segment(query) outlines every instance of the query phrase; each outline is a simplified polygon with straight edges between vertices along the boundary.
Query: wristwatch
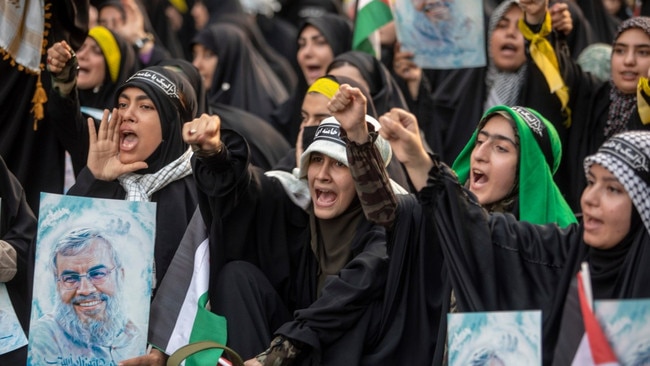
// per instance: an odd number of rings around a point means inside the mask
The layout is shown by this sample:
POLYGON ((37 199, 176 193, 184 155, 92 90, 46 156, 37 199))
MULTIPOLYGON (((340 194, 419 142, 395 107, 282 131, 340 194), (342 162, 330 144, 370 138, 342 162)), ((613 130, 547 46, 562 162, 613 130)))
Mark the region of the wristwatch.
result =
POLYGON ((137 39, 136 40, 134 43, 135 47, 139 50, 143 48, 148 42, 153 42, 154 38, 153 34, 149 33, 146 33, 145 37, 137 39))

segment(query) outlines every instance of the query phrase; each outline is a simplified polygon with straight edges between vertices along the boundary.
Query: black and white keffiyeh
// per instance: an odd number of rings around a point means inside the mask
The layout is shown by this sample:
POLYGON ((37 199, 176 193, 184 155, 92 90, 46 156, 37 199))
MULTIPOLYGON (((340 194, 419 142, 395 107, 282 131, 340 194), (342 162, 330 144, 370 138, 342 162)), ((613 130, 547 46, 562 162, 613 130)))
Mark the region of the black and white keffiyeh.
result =
POLYGON ((602 166, 611 172, 626 189, 648 232, 650 233, 650 131, 628 131, 614 136, 605 142, 598 150, 596 154, 587 157, 584 162, 585 173, 595 163, 602 166))
POLYGON ((127 193, 125 199, 129 201, 150 201, 152 194, 161 189, 172 182, 182 178, 192 173, 190 158, 193 150, 189 149, 177 159, 156 172, 149 174, 144 174, 128 173, 118 177, 118 180, 127 193))
MULTIPOLYGON (((521 88, 524 83, 527 71, 527 64, 525 63, 514 72, 499 70, 494 63, 491 53, 489 51, 490 47, 488 45, 488 68, 486 77, 487 95, 484 107, 484 111, 497 105, 513 106, 519 104, 519 96, 521 88)), ((517 6, 517 0, 508 0, 502 2, 493 12, 490 18, 488 28, 488 39, 489 41, 498 23, 501 19, 512 6, 517 6)))

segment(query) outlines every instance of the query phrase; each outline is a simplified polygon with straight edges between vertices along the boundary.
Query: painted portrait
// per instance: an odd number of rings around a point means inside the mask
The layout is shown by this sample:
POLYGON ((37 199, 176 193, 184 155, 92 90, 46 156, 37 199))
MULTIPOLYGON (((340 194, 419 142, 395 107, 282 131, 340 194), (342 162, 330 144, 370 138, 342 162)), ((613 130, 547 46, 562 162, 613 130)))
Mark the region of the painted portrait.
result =
POLYGON ((155 233, 155 203, 100 199, 42 193, 37 232, 33 297, 28 350, 28 365, 116 365, 122 360, 145 354, 152 282, 154 277, 153 256, 155 233))
POLYGON ((650 299, 628 299, 624 300, 597 300, 594 302, 595 314, 618 360, 621 365, 650 365, 650 299))
POLYGON ((430 69, 446 69, 480 67, 486 64, 483 6, 483 2, 478 0, 391 0, 395 20, 397 36, 403 51, 411 51, 415 54, 414 62, 420 67, 430 69))
POLYGON ((480 366, 494 366, 541 365, 541 311, 505 311, 497 312, 459 313, 448 314, 448 334, 449 366, 469 365, 480 366))
POLYGON ((27 344, 27 339, 14 310, 5 284, 0 282, 0 354, 4 354, 22 347, 27 344))

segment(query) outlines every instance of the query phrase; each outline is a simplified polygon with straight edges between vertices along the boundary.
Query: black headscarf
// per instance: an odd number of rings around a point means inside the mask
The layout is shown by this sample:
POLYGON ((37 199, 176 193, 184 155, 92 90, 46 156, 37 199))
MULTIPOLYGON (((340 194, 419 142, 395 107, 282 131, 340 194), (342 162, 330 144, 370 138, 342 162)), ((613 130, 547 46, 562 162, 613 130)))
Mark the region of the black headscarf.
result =
POLYGON ((398 84, 389 71, 378 59, 367 53, 358 51, 347 51, 335 57, 333 61, 328 68, 328 73, 331 70, 344 65, 349 64, 357 69, 369 85, 369 91, 378 114, 381 115, 387 112, 393 107, 408 109, 406 102, 398 84))
MULTIPOLYGON (((610 104, 608 112, 608 118, 604 130, 605 138, 608 138, 619 132, 624 131, 628 129, 628 123, 632 117, 637 111, 637 93, 625 94, 616 87, 610 79, 611 88, 610 93, 610 104)), ((650 17, 633 17, 621 23, 614 38, 614 44, 622 34, 629 29, 638 29, 642 31, 650 38, 650 17)))
POLYGON ((642 293, 650 295, 647 283, 650 278, 650 272, 647 262, 650 258, 649 240, 650 226, 650 166, 650 133, 646 131, 631 131, 616 135, 607 141, 601 146, 596 154, 590 156, 585 159, 585 172, 592 164, 599 164, 612 173, 625 188, 633 204, 633 209, 629 232, 621 242, 609 250, 599 250, 589 247, 589 255, 594 275, 594 294, 597 298, 599 293, 606 298, 616 298, 635 297, 642 293), (603 281, 600 287, 596 280, 597 276, 603 281))
POLYGON ((306 26, 311 25, 318 29, 319 31, 325 38, 332 49, 334 56, 336 56, 351 49, 353 26, 349 19, 340 15, 329 13, 325 13, 317 17, 310 17, 305 19, 299 28, 298 34, 300 34, 306 26))
MULTIPOLYGON (((303 21, 298 29, 298 38, 307 25, 311 25, 318 29, 321 34, 325 37, 332 50, 334 57, 351 49, 353 28, 351 21, 343 16, 329 13, 325 13, 317 17, 313 17, 307 18, 303 21)), ((298 73, 298 84, 287 102, 280 106, 273 114, 272 123, 277 130, 283 135, 292 146, 295 146, 296 139, 299 131, 302 102, 305 94, 309 86, 302 72, 298 73)))
POLYGON ((227 14, 217 18, 216 22, 223 22, 233 24, 243 30, 253 46, 266 61, 287 90, 292 90, 296 85, 298 79, 296 72, 289 61, 274 49, 268 43, 254 19, 248 15, 242 14, 227 14))
POLYGON ((253 46, 242 30, 235 25, 224 23, 216 23, 210 25, 199 32, 193 40, 194 44, 198 43, 209 49, 217 55, 218 62, 208 94, 209 104, 220 103, 240 108, 255 114, 268 121, 273 110, 288 98, 287 92, 283 85, 274 73, 269 73, 270 67, 253 46))
POLYGON ((142 174, 155 172, 178 158, 188 149, 182 138, 181 128, 183 122, 192 120, 196 114, 197 104, 196 97, 193 89, 186 79, 177 73, 162 66, 153 66, 139 71, 132 76, 121 86, 116 90, 115 99, 116 105, 120 94, 126 88, 132 87, 139 88, 150 97, 158 112, 162 130, 162 141, 158 148, 145 160, 149 167, 135 173, 142 174))
MULTIPOLYGON (((197 105, 195 117, 199 117, 202 113, 209 113, 209 109, 208 105, 206 92, 198 69, 190 62, 183 59, 173 58, 164 60, 157 65, 173 69, 174 71, 181 72, 182 76, 186 78, 190 86, 192 87, 197 98, 197 105)), ((185 83, 181 86, 188 86, 185 83)), ((186 120, 181 122, 187 122, 186 120)))

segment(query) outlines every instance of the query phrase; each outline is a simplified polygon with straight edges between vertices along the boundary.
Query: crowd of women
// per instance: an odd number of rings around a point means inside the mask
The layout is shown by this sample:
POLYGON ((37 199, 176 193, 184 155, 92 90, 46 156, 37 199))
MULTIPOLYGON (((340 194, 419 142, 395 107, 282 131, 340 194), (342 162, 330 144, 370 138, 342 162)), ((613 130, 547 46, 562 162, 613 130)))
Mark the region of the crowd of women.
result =
MULTIPOLYGON (((153 298, 165 279, 183 236, 200 219, 210 238, 210 310, 228 319, 228 344, 252 365, 391 365, 395 364, 440 365, 447 363, 447 313, 541 309, 544 365, 569 365, 581 339, 568 339, 563 314, 583 261, 591 268, 594 299, 650 298, 648 255, 650 214, 650 127, 650 22, 644 0, 632 12, 623 1, 484 0, 487 66, 452 70, 423 69, 413 62, 413 52, 401 49, 392 23, 382 28, 382 57, 351 50, 353 29, 352 12, 341 1, 213 0, 175 1, 93 0, 70 7, 58 3, 45 19, 49 31, 43 51, 44 71, 38 78, 48 97, 28 139, 19 138, 27 117, 31 121, 32 80, 10 62, 2 63, 2 99, 7 128, 0 140, 0 193, 2 197, 0 271, 24 330, 28 332, 38 196, 41 191, 91 197, 157 202, 153 298), (590 56, 595 45, 605 49, 606 57, 590 56)), ((114 363, 122 365, 163 365, 168 356, 156 344, 148 354, 114 363)), ((25 364, 27 347, 0 356, 0 364, 25 364)))

